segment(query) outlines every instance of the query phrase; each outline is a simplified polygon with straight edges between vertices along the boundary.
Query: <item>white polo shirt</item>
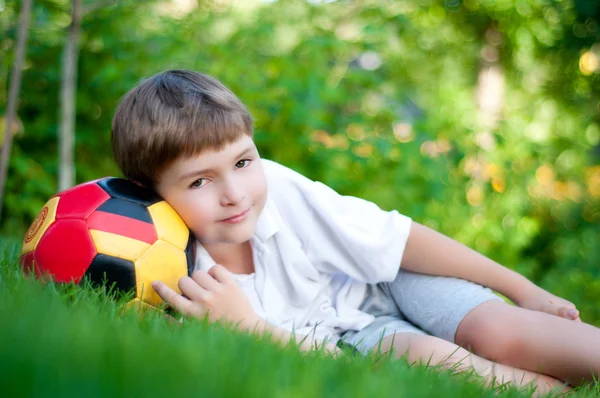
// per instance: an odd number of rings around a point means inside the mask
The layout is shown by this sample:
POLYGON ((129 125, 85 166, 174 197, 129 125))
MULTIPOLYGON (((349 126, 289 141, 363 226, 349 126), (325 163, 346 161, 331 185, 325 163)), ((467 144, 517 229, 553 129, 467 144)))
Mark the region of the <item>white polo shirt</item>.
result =
MULTIPOLYGON (((398 272, 411 225, 411 219, 395 211, 387 212, 372 203, 359 198, 341 195, 322 183, 313 181, 278 163, 261 159, 268 183, 268 196, 265 207, 258 220, 255 233, 250 242, 252 246, 255 272, 249 275, 234 275, 258 315, 269 322, 299 335, 335 341, 347 330, 361 330, 373 321, 373 316, 357 310, 364 297, 366 284, 393 280, 398 272)), ((198 241, 196 248, 195 269, 207 270, 216 263, 198 241)))

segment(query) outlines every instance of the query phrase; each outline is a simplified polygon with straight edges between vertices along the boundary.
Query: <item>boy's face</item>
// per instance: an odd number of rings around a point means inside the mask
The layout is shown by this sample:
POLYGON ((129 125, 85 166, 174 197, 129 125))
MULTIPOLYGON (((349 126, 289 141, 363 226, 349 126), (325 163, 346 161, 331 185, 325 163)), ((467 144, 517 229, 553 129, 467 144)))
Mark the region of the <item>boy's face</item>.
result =
POLYGON ((257 149, 252 139, 244 134, 238 141, 227 145, 220 151, 209 151, 190 158, 181 158, 170 165, 160 174, 156 190, 175 210, 193 232, 198 240, 205 244, 218 243, 238 244, 249 240, 254 233, 257 221, 264 207, 267 194, 266 180, 257 149))

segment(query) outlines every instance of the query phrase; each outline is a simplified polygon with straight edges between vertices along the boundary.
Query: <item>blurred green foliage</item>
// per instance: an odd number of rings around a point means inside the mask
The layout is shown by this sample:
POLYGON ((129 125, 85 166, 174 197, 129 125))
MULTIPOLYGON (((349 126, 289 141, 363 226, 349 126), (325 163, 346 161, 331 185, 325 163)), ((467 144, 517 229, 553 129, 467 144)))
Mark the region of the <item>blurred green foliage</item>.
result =
MULTIPOLYGON (((179 2, 175 1, 121 1, 88 14, 83 21, 77 95, 77 182, 119 173, 112 160, 109 136, 111 116, 120 97, 140 79, 167 68, 186 68, 208 73, 222 80, 246 103, 256 119, 256 141, 263 156, 277 160, 344 193, 364 197, 387 209, 393 208, 464 243, 579 305, 584 319, 600 325, 600 162, 600 3, 581 0, 448 0, 444 2, 428 0, 304 2, 299 0, 179 2)), ((23 130, 14 143, 2 229, 10 235, 21 234, 50 195, 56 192, 58 104, 61 52, 70 18, 68 0, 36 0, 19 109, 23 130)), ((0 14, 0 83, 6 88, 14 49, 18 7, 16 2, 7 0, 0 14)), ((5 106, 6 93, 0 90, 0 116, 5 106)))

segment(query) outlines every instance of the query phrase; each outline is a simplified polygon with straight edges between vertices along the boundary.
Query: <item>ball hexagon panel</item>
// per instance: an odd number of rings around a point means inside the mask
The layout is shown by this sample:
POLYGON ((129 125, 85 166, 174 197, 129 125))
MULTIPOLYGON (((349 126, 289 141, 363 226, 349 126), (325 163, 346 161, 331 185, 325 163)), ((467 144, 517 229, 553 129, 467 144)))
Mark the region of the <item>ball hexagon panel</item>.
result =
POLYGON ((95 230, 90 230, 90 234, 98 253, 116 258, 119 258, 131 261, 135 261, 142 257, 147 250, 152 246, 148 243, 121 235, 95 230))
POLYGON ((188 271, 188 276, 191 276, 195 267, 195 253, 194 255, 195 243, 196 239, 192 232, 191 231, 187 234, 189 235, 187 245, 185 249, 186 263, 186 264, 188 271))
POLYGON ((188 275, 188 270, 186 256, 182 250, 171 244, 162 240, 158 240, 140 259, 135 262, 136 292, 136 297, 147 303, 157 306, 163 302, 151 285, 154 280, 160 280, 176 292, 181 293, 178 287, 178 282, 181 277, 188 275))
POLYGON ((139 186, 128 180, 117 178, 109 178, 98 181, 99 185, 114 198, 118 198, 143 204, 144 206, 149 206, 162 200, 154 191, 139 186))
POLYGON ((88 183, 70 189, 58 195, 60 199, 57 210, 56 219, 69 218, 77 218, 85 220, 93 212, 110 198, 109 194, 104 191, 97 183, 88 183))
POLYGON ((41 238, 51 224, 55 221, 57 208, 60 198, 58 197, 53 197, 48 201, 40 211, 27 231, 24 240, 21 253, 24 254, 31 252, 35 250, 41 238))
POLYGON ((89 279, 93 283, 99 285, 105 280, 107 281, 106 287, 110 287, 113 283, 115 289, 123 291, 129 291, 136 287, 135 269, 134 262, 129 260, 110 256, 102 253, 98 253, 85 273, 85 277, 89 279))
POLYGON ((19 261, 20 264, 24 271, 26 275, 33 273, 38 278, 42 277, 38 267, 36 265, 35 254, 36 253, 32 251, 21 255, 19 261))
POLYGON ((97 210, 97 211, 110 214, 123 216, 143 222, 152 223, 152 219, 146 206, 142 204, 119 198, 111 198, 102 204, 97 210))
POLYGON ((58 196, 65 194, 69 194, 73 191, 79 190, 78 189, 82 186, 87 185, 98 184, 96 183, 102 179, 103 178, 99 179, 98 179, 79 184, 70 188, 64 189, 66 190, 61 191, 55 195, 54 194, 55 197, 58 196))
POLYGON ((63 219, 61 222, 52 224, 46 231, 36 248, 35 253, 36 262, 40 268, 42 274, 48 274, 52 275, 53 279, 58 282, 72 282, 79 283, 97 253, 85 221, 76 219, 63 219))
MULTIPOLYGON (((119 235, 144 242, 148 244, 154 243, 157 239, 157 235, 156 230, 153 224, 123 215, 105 212, 99 210, 90 215, 86 223, 90 229, 119 235)), ((117 201, 124 202, 122 200, 117 201)), ((133 205, 137 205, 130 202, 133 205)), ((147 213, 149 218, 149 213, 147 213)))
POLYGON ((188 228, 180 217, 170 205, 166 201, 162 201, 148 207, 148 210, 151 216, 159 239, 170 243, 184 251, 188 243, 189 233, 189 229, 188 228))
POLYGON ((142 311, 155 310, 157 309, 153 306, 142 301, 138 298, 134 298, 134 299, 130 301, 124 305, 124 308, 131 309, 133 309, 137 311, 142 311))

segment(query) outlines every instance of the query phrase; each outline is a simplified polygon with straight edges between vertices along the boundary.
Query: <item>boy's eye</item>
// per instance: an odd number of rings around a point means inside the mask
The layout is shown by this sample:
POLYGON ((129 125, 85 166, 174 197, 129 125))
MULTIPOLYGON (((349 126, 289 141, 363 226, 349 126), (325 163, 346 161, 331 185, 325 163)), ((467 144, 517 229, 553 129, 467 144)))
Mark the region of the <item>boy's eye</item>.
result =
POLYGON ((198 188, 203 186, 206 185, 207 180, 203 178, 201 178, 193 182, 190 186, 192 188, 198 188))
POLYGON ((243 168, 247 166, 248 166, 251 161, 250 159, 245 159, 238 161, 235 166, 237 167, 235 168, 243 168))

